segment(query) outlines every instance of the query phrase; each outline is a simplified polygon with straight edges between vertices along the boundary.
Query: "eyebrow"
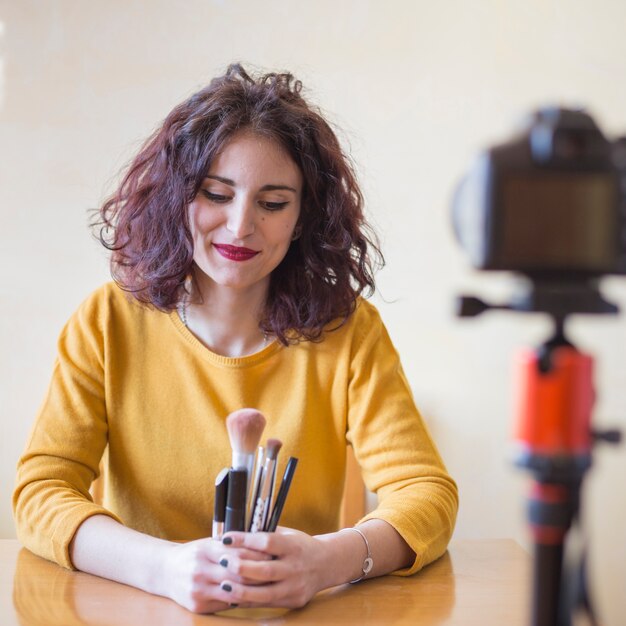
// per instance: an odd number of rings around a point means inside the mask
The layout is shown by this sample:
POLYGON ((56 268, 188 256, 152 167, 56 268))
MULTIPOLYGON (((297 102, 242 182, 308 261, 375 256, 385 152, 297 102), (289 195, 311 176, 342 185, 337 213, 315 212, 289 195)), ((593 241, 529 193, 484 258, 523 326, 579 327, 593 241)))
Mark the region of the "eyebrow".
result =
MULTIPOLYGON (((262 187, 259 191, 265 191, 286 190, 291 191, 297 193, 296 189, 287 185, 283 185, 267 184, 262 187)), ((211 179, 233 187, 237 186, 235 182, 231 179, 215 175, 207 175, 204 179, 211 179)))

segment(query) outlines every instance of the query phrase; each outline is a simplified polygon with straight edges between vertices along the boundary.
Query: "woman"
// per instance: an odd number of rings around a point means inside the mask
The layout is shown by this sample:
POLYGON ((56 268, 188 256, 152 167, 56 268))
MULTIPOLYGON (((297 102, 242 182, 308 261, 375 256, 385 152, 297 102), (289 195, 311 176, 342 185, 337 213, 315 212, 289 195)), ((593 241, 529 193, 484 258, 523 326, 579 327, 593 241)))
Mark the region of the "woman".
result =
POLYGON ((52 383, 19 466, 13 504, 19 536, 24 545, 48 559, 168 597, 196 612, 215 612, 233 605, 303 607, 316 592, 333 585, 390 573, 409 575, 443 554, 454 526, 458 495, 415 407, 395 351, 375 308, 359 296, 375 287, 372 273, 378 251, 366 234, 361 194, 350 166, 328 124, 301 96, 301 84, 287 74, 270 74, 254 80, 237 64, 221 77, 174 109, 133 161, 116 194, 102 207, 100 239, 112 252, 113 282, 96 291, 76 312, 62 332, 52 383), (213 478, 231 459, 224 419, 230 412, 247 406, 258 408, 267 418, 266 434, 283 440, 282 458, 299 457, 298 469, 281 522, 286 526, 273 533, 226 533, 222 542, 210 538, 213 478), (368 487, 378 494, 379 506, 358 523, 357 532, 337 531, 347 444, 352 444, 368 487), (102 461, 106 472, 104 507, 92 502, 88 491, 102 461))

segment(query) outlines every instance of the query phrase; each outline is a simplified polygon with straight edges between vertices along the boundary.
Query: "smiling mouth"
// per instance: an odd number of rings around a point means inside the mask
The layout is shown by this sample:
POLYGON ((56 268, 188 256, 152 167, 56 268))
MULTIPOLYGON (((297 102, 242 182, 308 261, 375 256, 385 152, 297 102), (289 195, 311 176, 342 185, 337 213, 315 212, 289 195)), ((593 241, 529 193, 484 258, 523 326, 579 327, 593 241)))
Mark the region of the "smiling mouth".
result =
POLYGON ((220 255, 229 260, 238 261, 245 261, 250 259, 259 254, 259 251, 252 250, 244 247, 234 246, 226 244, 213 244, 214 247, 220 255))

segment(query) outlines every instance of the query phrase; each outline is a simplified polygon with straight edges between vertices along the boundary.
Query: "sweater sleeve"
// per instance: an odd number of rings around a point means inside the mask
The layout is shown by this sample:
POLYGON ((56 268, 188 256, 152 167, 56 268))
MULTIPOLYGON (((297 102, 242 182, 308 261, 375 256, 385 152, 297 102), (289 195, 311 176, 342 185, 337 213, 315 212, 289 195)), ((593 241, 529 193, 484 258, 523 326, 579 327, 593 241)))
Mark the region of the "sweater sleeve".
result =
POLYGON ((115 515, 93 502, 89 492, 90 485, 98 473, 99 463, 107 442, 107 425, 104 389, 104 351, 102 307, 97 306, 100 298, 97 293, 86 301, 72 317, 63 330, 58 341, 58 354, 48 390, 33 427, 24 453, 18 463, 17 480, 12 502, 18 537, 22 544, 35 553, 68 568, 73 568, 69 554, 69 545, 79 525, 91 515, 106 514, 119 521, 115 515))
POLYGON ((394 572, 399 575, 410 575, 441 556, 445 551, 454 527, 458 505, 458 494, 456 484, 449 475, 414 403, 411 391, 402 369, 398 355, 376 310, 366 303, 361 303, 349 387, 348 439, 353 447, 367 487, 378 496, 378 507, 361 520, 382 519, 394 527, 417 555, 411 567, 394 572))

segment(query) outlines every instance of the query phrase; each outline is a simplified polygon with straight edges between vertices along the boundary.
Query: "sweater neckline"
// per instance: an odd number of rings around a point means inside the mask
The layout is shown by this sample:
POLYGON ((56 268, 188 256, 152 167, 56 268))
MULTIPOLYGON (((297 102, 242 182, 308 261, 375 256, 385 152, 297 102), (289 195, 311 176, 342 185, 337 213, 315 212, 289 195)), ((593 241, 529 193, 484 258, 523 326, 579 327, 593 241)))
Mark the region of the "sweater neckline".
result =
POLYGON ((275 339, 259 351, 252 354, 239 357, 230 357, 218 354, 212 351, 205 345, 185 326, 180 317, 177 309, 173 309, 168 316, 181 336, 191 346, 195 353, 205 360, 217 365, 236 368, 249 367, 265 360, 284 347, 279 341, 275 339))

